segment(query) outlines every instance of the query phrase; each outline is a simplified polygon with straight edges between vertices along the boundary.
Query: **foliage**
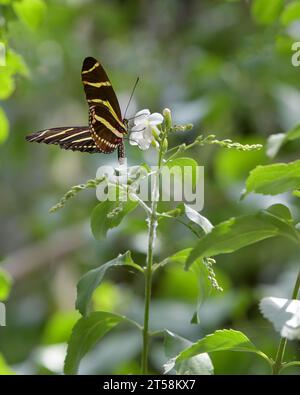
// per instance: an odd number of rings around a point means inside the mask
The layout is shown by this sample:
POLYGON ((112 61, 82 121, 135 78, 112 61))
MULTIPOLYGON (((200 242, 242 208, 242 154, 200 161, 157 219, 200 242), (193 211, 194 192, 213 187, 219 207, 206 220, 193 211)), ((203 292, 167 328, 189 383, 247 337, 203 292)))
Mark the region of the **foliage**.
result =
MULTIPOLYGON (((151 372, 160 373, 164 370, 185 374, 268 374, 270 362, 274 372, 299 373, 299 351, 295 342, 281 342, 286 353, 276 353, 277 336, 271 324, 265 328, 258 307, 258 298, 279 296, 292 300, 291 289, 299 267, 298 237, 299 205, 298 165, 299 157, 299 69, 291 64, 293 42, 298 41, 299 1, 181 1, 147 2, 89 1, 0 0, 0 43, 4 43, 6 51, 6 66, 0 66, 0 114, 2 231, 0 289, 9 317, 9 326, 0 330, 0 372, 62 374, 62 362, 71 327, 75 324, 69 343, 65 369, 67 373, 140 373, 140 337, 142 330, 146 242, 148 209, 136 200, 130 206, 95 204, 94 192, 99 184, 95 169, 100 165, 115 162, 115 156, 93 156, 25 143, 24 136, 29 132, 55 126, 88 124, 80 79, 80 66, 84 56, 93 55, 103 62, 118 94, 123 112, 137 74, 141 80, 128 111, 129 119, 137 109, 148 107, 155 111, 167 105, 174 111, 164 120, 169 131, 164 163, 181 163, 184 156, 191 165, 205 165, 205 203, 203 212, 199 213, 183 204, 171 207, 164 202, 158 202, 156 238, 153 266, 153 287, 149 327, 151 372), (80 191, 90 189, 54 215, 49 215, 48 210, 70 185, 75 185, 52 210, 60 209, 80 191), (247 346, 238 352, 211 351, 221 338, 233 350, 239 343, 247 346), (84 337, 85 330, 93 320, 101 330, 84 337), (92 239, 86 219, 92 213, 92 228, 98 240, 92 239), (83 317, 74 308, 76 284, 78 280, 77 306, 83 317), (187 258, 193 262, 187 271, 183 271, 187 258), (244 200, 238 200, 246 180, 244 200), (179 361, 177 356, 186 352, 187 357, 179 361), (45 359, 37 359, 41 348, 45 359)), ((154 149, 144 153, 125 143, 130 164, 151 163, 155 160, 154 149)))

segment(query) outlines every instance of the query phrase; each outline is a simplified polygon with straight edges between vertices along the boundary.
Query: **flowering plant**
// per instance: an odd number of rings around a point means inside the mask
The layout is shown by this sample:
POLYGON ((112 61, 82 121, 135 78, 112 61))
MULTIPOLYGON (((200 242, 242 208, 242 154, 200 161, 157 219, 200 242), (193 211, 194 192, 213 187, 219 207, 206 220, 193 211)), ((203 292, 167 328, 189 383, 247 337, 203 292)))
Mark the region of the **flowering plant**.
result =
MULTIPOLYGON (((247 151, 261 149, 261 144, 243 145, 228 139, 218 140, 215 135, 199 136, 190 144, 180 144, 169 148, 169 137, 177 132, 188 132, 193 125, 173 125, 170 109, 163 109, 163 115, 145 110, 138 111, 134 119, 129 140, 131 144, 144 151, 152 147, 157 153, 157 163, 154 169, 144 163, 138 166, 128 167, 126 161, 117 167, 98 170, 96 179, 72 188, 51 211, 55 211, 64 206, 67 200, 86 188, 97 188, 97 196, 100 202, 94 209, 91 216, 91 228, 96 240, 106 238, 109 230, 120 225, 124 218, 140 206, 144 212, 148 227, 146 262, 136 263, 130 251, 121 253, 113 259, 86 273, 78 282, 76 306, 82 316, 75 325, 69 342, 65 364, 65 373, 73 374, 78 371, 80 360, 109 330, 123 322, 138 329, 142 334, 141 374, 148 374, 149 345, 153 338, 164 338, 167 359, 162 369, 165 373, 174 372, 185 374, 213 374, 214 368, 209 353, 226 350, 254 353, 265 360, 276 374, 281 367, 253 344, 243 332, 232 330, 219 330, 193 343, 164 328, 154 332, 150 329, 151 292, 153 275, 165 266, 178 264, 191 271, 199 280, 199 295, 191 322, 198 325, 202 305, 212 291, 223 292, 214 271, 215 260, 211 257, 219 254, 232 252, 242 247, 266 238, 281 234, 299 243, 300 236, 290 220, 285 219, 288 215, 281 205, 276 205, 252 215, 237 217, 213 226, 210 221, 182 200, 174 208, 174 202, 169 202, 169 210, 160 210, 160 202, 162 195, 161 183, 165 168, 171 169, 171 173, 176 177, 175 169, 188 167, 197 170, 197 162, 193 159, 181 155, 192 148, 213 144, 223 148, 247 151), (127 267, 144 277, 144 310, 143 319, 139 321, 128 315, 103 311, 90 311, 90 303, 93 293, 101 284, 107 270, 119 266, 127 267), (199 241, 193 248, 177 251, 172 255, 157 261, 154 254, 154 249, 158 236, 157 230, 161 222, 167 220, 176 221, 189 229, 199 241), (148 201, 139 197, 138 190, 151 179, 151 195, 148 201), (108 193, 113 191, 114 198, 108 193)), ((247 189, 244 195, 254 188, 247 180, 247 189)), ((264 313, 269 319, 268 310, 263 308, 264 313)), ((196 184, 199 180, 192 178, 196 184)))
MULTIPOLYGON (((154 337, 164 337, 167 360, 162 368, 165 373, 174 372, 182 374, 213 374, 214 368, 209 353, 226 350, 254 353, 265 360, 276 374, 281 370, 299 362, 282 363, 286 340, 283 336, 275 361, 260 350, 242 332, 231 329, 218 330, 194 343, 177 335, 166 328, 153 332, 150 328, 150 315, 152 280, 154 273, 167 265, 178 264, 191 271, 199 280, 199 295, 191 322, 198 325, 202 305, 212 291, 222 292, 214 271, 215 260, 212 256, 235 251, 242 247, 266 238, 281 235, 300 243, 300 235, 290 219, 290 213, 286 207, 278 204, 254 214, 232 218, 215 226, 206 218, 184 201, 179 202, 176 207, 170 202, 170 210, 160 211, 160 202, 162 195, 161 183, 166 187, 163 177, 165 167, 174 175, 178 174, 172 170, 188 167, 197 170, 197 163, 194 159, 182 157, 182 153, 194 148, 213 144, 223 148, 247 151, 261 149, 261 144, 243 145, 228 139, 218 140, 215 135, 199 136, 190 144, 180 144, 169 148, 169 138, 172 133, 189 131, 193 125, 173 125, 171 111, 167 109, 163 110, 163 114, 153 113, 146 109, 138 112, 134 118, 129 141, 143 151, 152 147, 157 151, 157 164, 153 169, 144 163, 139 166, 127 167, 127 161, 114 168, 106 167, 98 170, 96 179, 74 187, 50 210, 55 211, 64 206, 67 200, 86 188, 96 188, 100 202, 92 212, 91 221, 92 232, 97 240, 105 238, 109 230, 120 225, 123 219, 139 207, 144 210, 148 227, 146 262, 136 263, 129 250, 120 254, 110 261, 86 273, 78 282, 76 306, 82 316, 75 325, 69 342, 65 364, 65 373, 72 374, 77 373, 81 359, 109 330, 123 322, 136 328, 141 332, 143 341, 141 361, 141 374, 148 374, 149 344, 154 337), (90 312, 90 303, 93 293, 101 284, 107 270, 118 266, 129 267, 144 277, 144 286, 145 294, 143 319, 138 321, 131 316, 103 311, 90 312), (155 261, 154 248, 158 236, 157 231, 160 222, 166 220, 175 221, 187 227, 198 239, 196 247, 178 251, 160 261, 155 261), (149 200, 142 199, 138 192, 151 178, 151 195, 149 200)), ((274 323, 276 329, 281 331, 281 335, 291 338, 297 337, 299 333, 298 323, 299 319, 298 302, 291 300, 286 311, 278 318, 274 318, 284 302, 276 298, 267 298, 262 301, 261 308, 264 315, 274 323)), ((252 191, 262 191, 265 186, 260 173, 265 171, 262 166, 253 171, 248 178, 243 196, 252 191)), ((295 300, 300 286, 299 275, 292 295, 295 300)), ((281 188, 277 178, 273 188, 281 188)), ((268 175, 266 182, 273 182, 268 175)))

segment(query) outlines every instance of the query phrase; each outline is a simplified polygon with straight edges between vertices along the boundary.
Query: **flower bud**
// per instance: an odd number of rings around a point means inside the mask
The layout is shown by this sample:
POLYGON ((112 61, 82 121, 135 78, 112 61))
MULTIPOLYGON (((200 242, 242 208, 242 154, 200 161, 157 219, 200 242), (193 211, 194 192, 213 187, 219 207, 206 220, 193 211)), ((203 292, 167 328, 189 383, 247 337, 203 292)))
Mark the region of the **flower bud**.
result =
POLYGON ((169 132, 172 127, 172 121, 171 110, 167 108, 166 107, 163 111, 163 114, 165 122, 167 132, 169 132))
POLYGON ((152 134, 155 140, 159 140, 159 136, 158 129, 154 127, 151 127, 152 134))
POLYGON ((165 138, 162 143, 163 150, 165 153, 168 149, 168 140, 165 138))
POLYGON ((193 128, 193 124, 186 124, 184 125, 175 125, 172 127, 172 131, 175 132, 183 132, 191 130, 193 128))

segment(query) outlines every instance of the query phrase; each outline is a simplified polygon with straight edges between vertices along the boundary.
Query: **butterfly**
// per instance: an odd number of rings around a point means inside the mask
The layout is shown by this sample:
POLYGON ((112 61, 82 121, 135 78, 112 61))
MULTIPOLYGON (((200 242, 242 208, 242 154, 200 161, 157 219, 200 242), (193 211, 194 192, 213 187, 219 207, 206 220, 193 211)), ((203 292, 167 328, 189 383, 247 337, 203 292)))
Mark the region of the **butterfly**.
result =
POLYGON ((124 148, 123 137, 127 132, 127 121, 122 118, 120 107, 118 100, 111 83, 101 63, 92 57, 84 58, 81 74, 83 84, 86 98, 89 108, 89 126, 60 127, 43 130, 26 136, 26 140, 30 142, 34 142, 59 145, 62 149, 92 153, 111 153, 117 149, 119 159, 124 157, 124 148))

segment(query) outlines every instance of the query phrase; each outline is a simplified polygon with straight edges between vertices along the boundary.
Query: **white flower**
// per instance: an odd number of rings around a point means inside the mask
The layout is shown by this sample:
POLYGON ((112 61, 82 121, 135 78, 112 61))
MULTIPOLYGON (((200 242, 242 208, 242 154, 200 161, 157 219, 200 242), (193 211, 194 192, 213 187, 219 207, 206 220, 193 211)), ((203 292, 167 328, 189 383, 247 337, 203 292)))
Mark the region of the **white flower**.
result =
POLYGON ((300 301, 288 299, 272 297, 266 297, 261 300, 260 305, 260 309, 264 317, 273 323, 275 330, 280 333, 282 337, 287 338, 290 340, 296 339, 300 339, 300 301))
POLYGON ((158 135, 160 132, 157 126, 163 122, 163 116, 159 113, 155 113, 151 114, 147 108, 136 113, 134 120, 134 125, 131 129, 131 133, 129 139, 131 145, 138 145, 141 150, 147 150, 150 146, 150 145, 154 138, 152 132, 155 131, 158 135))

